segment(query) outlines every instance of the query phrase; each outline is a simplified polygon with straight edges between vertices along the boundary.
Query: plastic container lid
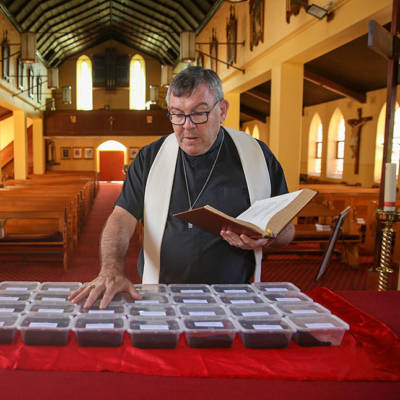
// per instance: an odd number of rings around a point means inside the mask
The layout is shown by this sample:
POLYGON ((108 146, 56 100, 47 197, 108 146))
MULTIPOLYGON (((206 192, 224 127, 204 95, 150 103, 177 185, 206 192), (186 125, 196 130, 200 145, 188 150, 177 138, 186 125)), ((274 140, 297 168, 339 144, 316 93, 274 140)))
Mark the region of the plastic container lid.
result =
POLYGON ((166 293, 168 292, 167 287, 167 285, 163 284, 134 284, 134 287, 140 294, 145 293, 166 293))
POLYGON ((255 291, 250 284, 213 284, 211 286, 215 294, 242 294, 251 293, 251 294, 255 293, 255 291))
POLYGON ((14 341, 18 325, 22 317, 22 315, 18 313, 0 313, 0 344, 10 344, 14 341))
POLYGON ((169 304, 146 305, 134 304, 128 304, 127 307, 127 316, 138 317, 154 318, 177 317, 177 311, 175 305, 169 304))
POLYGON ((77 305, 69 302, 61 302, 59 301, 55 302, 37 301, 33 301, 27 308, 27 313, 41 313, 64 314, 70 314, 68 315, 76 314, 77 310, 77 305))
POLYGON ((334 315, 330 314, 320 314, 316 315, 311 315, 297 316, 293 315, 285 317, 286 318, 293 323, 297 330, 293 337, 294 341, 299 345, 304 347, 327 346, 337 346, 341 344, 345 331, 349 330, 349 325, 334 315))
POLYGON ((25 345, 54 346, 62 346, 66 345, 68 337, 68 333, 71 327, 72 315, 58 315, 50 313, 29 313, 23 316, 18 325, 23 340, 25 345))
POLYGON ((205 284, 169 284, 168 287, 169 292, 175 294, 192 294, 207 293, 211 293, 212 291, 209 285, 205 284))
POLYGON ((232 345, 238 329, 233 319, 229 317, 217 317, 182 317, 182 322, 188 346, 194 348, 230 348, 232 345))
POLYGON ((4 291, 0 291, 0 303, 4 301, 18 301, 27 302, 31 300, 35 292, 24 292, 20 291, 15 292, 3 290, 4 291))
POLYGON ((44 282, 39 286, 38 290, 42 291, 57 292, 67 292, 69 293, 74 291, 78 289, 82 286, 82 283, 78 282, 44 282))
POLYGON ((70 293, 51 292, 45 291, 39 291, 34 293, 33 294, 32 299, 33 301, 52 302, 52 303, 57 302, 70 302, 68 298, 70 294, 70 293))
POLYGON ((281 317, 268 318, 264 317, 241 317, 236 320, 239 327, 239 337, 245 347, 254 349, 261 348, 287 348, 293 335, 296 331, 294 325, 289 321, 281 317))
POLYGON ((300 292, 299 288, 293 284, 289 282, 255 282, 250 285, 258 292, 266 293, 282 292, 293 291, 300 292))
POLYGON ((0 283, 0 291, 6 290, 15 292, 20 291, 33 291, 38 290, 39 285, 40 287, 40 282, 32 281, 4 281, 0 283))
POLYGON ((247 293, 243 294, 223 294, 217 295, 221 303, 226 304, 226 305, 233 304, 237 305, 242 304, 251 304, 266 303, 265 299, 261 296, 255 293, 251 294, 252 293, 247 293))
POLYGON ((81 303, 78 307, 78 313, 81 314, 99 314, 106 315, 104 314, 111 315, 126 315, 127 313, 126 307, 124 304, 120 303, 109 303, 107 307, 104 309, 100 309, 100 302, 96 301, 89 309, 85 309, 84 307, 84 303, 81 303))
POLYGON ((144 304, 148 305, 153 304, 169 304, 170 302, 170 298, 168 294, 158 293, 145 293, 141 294, 142 298, 140 299, 136 299, 132 298, 130 294, 126 293, 124 294, 125 302, 125 303, 130 304, 139 304, 144 305, 144 304))
POLYGON ((198 293, 200 294, 173 294, 171 295, 172 301, 173 303, 178 304, 191 304, 189 305, 198 304, 214 304, 218 303, 218 301, 216 297, 212 294, 198 293))
POLYGON ((75 332, 79 346, 84 347, 117 347, 121 346, 123 338, 123 334, 126 328, 126 317, 121 315, 111 315, 97 314, 99 315, 80 314, 73 319, 72 330, 75 332))
POLYGON ((131 335, 132 345, 135 347, 143 349, 171 349, 176 348, 180 335, 183 330, 180 322, 178 318, 153 318, 133 317, 129 317, 127 324, 127 332, 131 335))
POLYGON ((320 314, 329 314, 332 312, 318 303, 312 302, 300 302, 298 305, 295 301, 290 303, 274 303, 277 308, 285 315, 302 315, 313 314, 311 315, 320 314))
POLYGON ((203 305, 199 304, 192 304, 194 305, 186 304, 180 304, 177 306, 179 315, 183 317, 192 316, 192 317, 207 316, 229 316, 224 306, 216 304, 212 305, 212 304, 203 305))
POLYGON ((290 291, 286 292, 266 293, 261 294, 268 302, 313 302, 313 300, 309 297, 303 293, 294 291, 290 291))
POLYGON ((230 315, 236 318, 241 317, 281 317, 282 313, 275 305, 267 303, 259 303, 255 304, 231 304, 226 307, 230 315))
POLYGON ((18 313, 20 314, 25 313, 29 303, 28 302, 18 301, 4 301, 0 302, 0 313, 18 313))

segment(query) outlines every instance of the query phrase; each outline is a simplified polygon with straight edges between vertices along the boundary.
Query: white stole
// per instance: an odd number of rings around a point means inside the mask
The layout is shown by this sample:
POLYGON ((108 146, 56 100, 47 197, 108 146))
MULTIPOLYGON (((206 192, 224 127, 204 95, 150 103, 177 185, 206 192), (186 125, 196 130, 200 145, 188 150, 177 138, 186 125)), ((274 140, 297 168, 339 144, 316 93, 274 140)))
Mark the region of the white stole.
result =
MULTIPOLYGON (((151 167, 146 185, 144 201, 144 242, 143 246, 144 258, 143 284, 154 284, 159 282, 161 245, 164 234, 168 213, 179 147, 174 133, 169 135, 161 147, 151 167)), ((224 128, 232 138, 238 150, 249 192, 250 201, 251 205, 257 200, 270 197, 271 193, 270 176, 263 152, 256 140, 246 133, 229 128, 224 128)), ((254 282, 260 282, 261 272, 262 249, 258 248, 255 252, 256 267, 254 282)))

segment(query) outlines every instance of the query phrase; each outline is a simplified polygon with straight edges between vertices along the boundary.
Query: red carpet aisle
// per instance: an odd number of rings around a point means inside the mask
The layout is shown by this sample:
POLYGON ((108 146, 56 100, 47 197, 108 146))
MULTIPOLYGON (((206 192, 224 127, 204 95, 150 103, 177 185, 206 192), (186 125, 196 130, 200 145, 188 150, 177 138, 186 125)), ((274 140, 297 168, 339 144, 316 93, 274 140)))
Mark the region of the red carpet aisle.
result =
MULTIPOLYGON (((0 281, 12 280, 16 281, 20 280, 29 281, 74 281, 83 282, 90 281, 98 275, 100 269, 99 250, 99 243, 102 230, 105 223, 112 210, 112 206, 119 195, 122 185, 121 183, 101 183, 99 192, 95 200, 89 216, 84 226, 83 231, 79 239, 77 248, 74 250, 69 269, 64 272, 62 261, 59 256, 39 255, 26 256, 25 262, 21 257, 9 256, 1 256, 0 261, 0 281)), ((127 277, 136 283, 140 283, 140 279, 136 272, 136 262, 139 249, 137 241, 133 237, 127 258, 127 277)))

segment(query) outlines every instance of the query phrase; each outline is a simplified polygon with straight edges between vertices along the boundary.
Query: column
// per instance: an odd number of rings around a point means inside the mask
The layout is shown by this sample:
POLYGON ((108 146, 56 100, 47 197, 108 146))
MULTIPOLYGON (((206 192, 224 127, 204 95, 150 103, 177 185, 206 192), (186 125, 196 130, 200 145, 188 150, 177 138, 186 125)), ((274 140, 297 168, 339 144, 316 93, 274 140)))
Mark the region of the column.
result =
POLYGON ((28 148, 27 133, 26 112, 21 110, 13 111, 14 119, 14 175, 15 179, 19 179, 23 180, 27 178, 28 172, 28 148))
POLYGON ((240 93, 226 93, 225 95, 225 99, 228 100, 229 104, 229 108, 225 122, 224 121, 223 126, 238 130, 240 129, 240 93))
POLYGON ((303 86, 303 64, 285 63, 274 65, 272 71, 271 94, 270 138, 270 147, 273 152, 283 167, 289 190, 290 191, 298 190, 299 185, 300 167, 300 158, 302 126, 303 86))
POLYGON ((34 119, 33 122, 33 135, 32 133, 33 139, 33 174, 44 174, 46 170, 45 167, 45 151, 43 135, 43 119, 34 119))

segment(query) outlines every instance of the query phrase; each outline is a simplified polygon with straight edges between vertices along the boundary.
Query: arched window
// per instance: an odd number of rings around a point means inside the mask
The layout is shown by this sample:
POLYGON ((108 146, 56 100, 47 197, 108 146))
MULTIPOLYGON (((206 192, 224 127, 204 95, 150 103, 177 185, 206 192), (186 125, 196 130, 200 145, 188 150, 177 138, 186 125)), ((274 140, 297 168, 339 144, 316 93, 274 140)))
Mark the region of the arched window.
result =
MULTIPOLYGON (((376 143, 375 154, 374 177, 375 182, 379 183, 381 179, 382 163, 383 153, 384 137, 385 129, 386 107, 386 103, 382 108, 378 119, 377 130, 376 143)), ((400 145, 400 109, 399 104, 396 103, 396 107, 394 125, 393 136, 392 149, 391 162, 397 164, 397 178, 399 174, 400 145)))
POLYGON ((248 133, 246 134, 251 135, 250 130, 251 129, 247 126, 245 129, 245 133, 248 133))
POLYGON ((146 97, 146 82, 145 61, 142 56, 138 55, 134 55, 130 62, 130 94, 129 99, 130 103, 129 107, 130 109, 143 110, 145 109, 146 97))
POLYGON ((258 125, 255 125, 253 129, 252 136, 257 139, 259 139, 259 130, 258 125))
POLYGON ((89 57, 85 55, 83 55, 78 58, 77 65, 77 70, 76 74, 77 78, 77 110, 93 110, 93 102, 92 79, 92 63, 89 57))
POLYGON ((321 175, 322 147, 323 139, 323 128, 320 116, 317 112, 313 118, 310 126, 309 137, 308 163, 308 175, 319 176, 321 175))
POLYGON ((327 167, 327 177, 334 178, 342 178, 343 174, 344 159, 345 147, 345 121, 343 115, 339 109, 336 109, 332 116, 330 123, 328 134, 328 144, 327 167))

